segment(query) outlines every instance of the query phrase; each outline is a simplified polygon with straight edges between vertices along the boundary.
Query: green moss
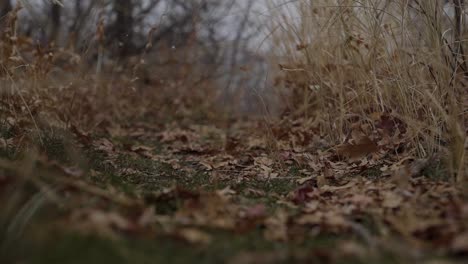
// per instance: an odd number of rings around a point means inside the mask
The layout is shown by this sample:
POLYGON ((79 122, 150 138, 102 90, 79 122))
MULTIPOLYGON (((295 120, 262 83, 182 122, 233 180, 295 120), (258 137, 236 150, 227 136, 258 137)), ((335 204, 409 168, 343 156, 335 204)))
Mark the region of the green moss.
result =
POLYGON ((298 185, 297 184, 294 180, 288 179, 272 179, 266 183, 264 187, 265 191, 272 192, 277 194, 284 195, 295 189, 298 185))
POLYGON ((438 162, 432 162, 428 164, 429 165, 425 167, 421 173, 422 175, 427 177, 433 180, 437 180, 446 181, 450 180, 450 174, 448 169, 447 168, 446 164, 440 161, 436 161, 438 162))
POLYGON ((262 191, 266 194, 275 195, 286 195, 291 191, 298 187, 298 185, 294 179, 286 178, 278 178, 274 179, 265 180, 251 179, 245 179, 239 183, 235 184, 234 187, 236 191, 241 192, 248 189, 254 189, 262 191))
POLYGON ((42 145, 40 146, 50 160, 55 160, 63 163, 67 163, 71 162, 68 150, 70 146, 66 146, 66 144, 70 144, 70 140, 67 137, 64 131, 52 129, 45 131, 41 132, 42 145))
POLYGON ((89 149, 85 151, 86 158, 89 168, 100 172, 106 174, 116 173, 116 168, 106 161, 106 157, 107 155, 104 151, 89 149))
POLYGON ((14 127, 10 125, 4 120, 0 121, 0 137, 6 139, 11 138, 15 136, 15 132, 14 127))
POLYGON ((379 166, 373 166, 375 167, 370 167, 361 172, 361 174, 360 175, 368 179, 373 180, 378 180, 382 178, 382 171, 381 171, 379 166))
POLYGON ((13 160, 18 158, 19 155, 17 151, 19 150, 14 147, 10 146, 6 146, 4 147, 0 147, 0 158, 4 158, 9 160, 13 160))
MULTIPOLYGON (((5 158, 11 160, 15 159, 17 155, 18 151, 17 147, 13 146, 4 146, 0 145, 0 158, 5 158)), ((12 127, 5 122, 0 121, 0 140, 7 140, 11 138, 15 135, 13 127, 12 127)))

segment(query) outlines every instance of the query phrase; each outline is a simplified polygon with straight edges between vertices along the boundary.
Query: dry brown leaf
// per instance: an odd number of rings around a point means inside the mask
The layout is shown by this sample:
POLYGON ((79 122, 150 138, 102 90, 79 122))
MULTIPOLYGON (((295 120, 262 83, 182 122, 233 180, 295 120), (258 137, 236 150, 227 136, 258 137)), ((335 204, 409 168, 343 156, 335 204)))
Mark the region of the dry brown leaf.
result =
POLYGON ((396 183, 399 187, 406 187, 409 185, 410 179, 419 175, 424 168, 428 166, 429 160, 430 159, 416 159, 416 160, 410 163, 405 163, 393 171, 392 177, 392 181, 396 183))
POLYGON ((382 206, 386 208, 394 209, 400 207, 403 201, 403 198, 399 195, 395 193, 390 191, 387 191, 383 193, 383 199, 382 206))
POLYGON ((366 247, 354 241, 345 241, 341 243, 340 243, 338 247, 340 254, 341 254, 347 257, 359 258, 363 259, 367 255, 367 251, 366 247))
POLYGON ((303 184, 316 178, 316 176, 311 176, 307 177, 301 178, 295 181, 300 185, 304 185, 303 184))
POLYGON ((328 185, 329 183, 326 177, 324 177, 326 176, 322 174, 317 177, 317 186, 320 188, 322 188, 328 185))
POLYGON ((257 219, 262 218, 266 216, 267 212, 265 205, 261 204, 257 204, 246 209, 241 215, 241 217, 247 218, 250 219, 257 219))
POLYGON ((318 225, 322 223, 323 217, 323 213, 321 212, 316 212, 311 214, 307 214, 300 216, 297 220, 296 218, 296 223, 300 225, 318 225))
POLYGON ((135 146, 131 146, 130 150, 135 153, 140 155, 140 156, 148 158, 153 159, 155 155, 153 153, 154 148, 146 146, 141 145, 137 145, 135 146))
POLYGON ((344 228, 350 227, 348 222, 341 213, 336 212, 332 211, 329 211, 324 214, 324 221, 325 225, 333 227, 344 228))
POLYGON ((286 211, 282 209, 278 209, 273 216, 269 217, 265 221, 266 228, 264 232, 264 235, 267 240, 276 241, 287 241, 288 235, 288 229, 287 225, 288 219, 288 215, 286 211))
POLYGON ((109 139, 103 138, 98 140, 93 143, 97 150, 100 150, 109 153, 113 153, 115 149, 114 145, 109 139))
POLYGON ((336 191, 350 188, 355 186, 357 184, 354 182, 348 182, 347 184, 340 186, 332 186, 326 185, 321 187, 321 191, 329 191, 333 192, 336 191))
POLYGON ((3 138, 0 138, 0 148, 4 148, 3 149, 7 148, 8 144, 7 145, 7 140, 3 138))
POLYGON ((197 243, 204 244, 209 244, 212 240, 211 236, 205 232, 202 231, 194 228, 184 228, 177 231, 177 235, 181 237, 187 241, 194 244, 199 244, 197 243))
POLYGON ((458 234, 454 239, 451 244, 451 250, 456 253, 459 254, 468 254, 468 232, 463 232, 465 233, 458 234))
POLYGON ((266 149, 268 145, 267 142, 267 140, 263 137, 249 137, 247 140, 247 149, 266 149))
POLYGON ((268 157, 264 156, 260 156, 262 157, 258 157, 254 158, 254 163, 257 165, 262 165, 266 167, 269 167, 273 165, 274 163, 274 161, 268 157))
POLYGON ((77 211, 72 214, 72 220, 80 231, 87 233, 97 233, 101 235, 107 236, 111 238, 117 238, 118 234, 117 231, 128 231, 134 229, 135 226, 132 223, 116 212, 108 212, 92 209, 87 210, 81 210, 77 211))
POLYGON ((363 137, 358 143, 354 144, 346 144, 339 146, 338 146, 336 150, 338 155, 351 159, 361 158, 370 154, 378 151, 379 149, 378 145, 368 137, 363 137))
POLYGON ((231 188, 231 186, 228 186, 223 189, 216 191, 217 194, 221 197, 229 198, 230 197, 236 194, 236 191, 231 188))
POLYGON ((155 209, 152 205, 151 207, 146 208, 142 213, 138 219, 137 224, 142 227, 150 226, 152 224, 156 222, 155 209))
POLYGON ((204 166, 208 172, 209 171, 216 169, 219 169, 226 166, 230 164, 230 161, 228 160, 223 160, 226 158, 224 158, 220 161, 213 160, 211 159, 207 159, 200 161, 200 164, 204 166))

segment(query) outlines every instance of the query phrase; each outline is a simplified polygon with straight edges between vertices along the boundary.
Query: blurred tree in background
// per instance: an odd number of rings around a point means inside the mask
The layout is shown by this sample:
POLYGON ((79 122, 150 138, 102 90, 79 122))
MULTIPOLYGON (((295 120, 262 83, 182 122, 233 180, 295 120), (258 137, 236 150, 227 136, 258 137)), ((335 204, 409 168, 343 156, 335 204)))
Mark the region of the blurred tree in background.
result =
MULTIPOLYGON (((205 52, 207 61, 216 62, 221 54, 220 43, 227 38, 226 29, 233 36, 244 34, 235 30, 244 31, 247 21, 239 21, 238 25, 232 23, 228 26, 225 19, 236 6, 238 1, 194 0, 195 1, 176 0, 106 0, 40 1, 36 0, 20 1, 1 0, 0 5, 0 13, 2 17, 18 4, 24 5, 20 19, 19 30, 44 45, 53 45, 58 47, 73 46, 78 51, 83 51, 88 49, 95 36, 100 21, 104 24, 106 50, 120 57, 125 57, 140 54, 143 50, 148 49, 148 42, 155 44, 165 43, 169 47, 174 46, 179 47, 195 43, 205 52)), ((241 45, 242 37, 235 37, 236 47, 241 45)), ((249 19, 248 15, 243 18, 249 19)))
POLYGON ((12 6, 10 0, 0 0, 0 17, 4 17, 10 10, 11 12, 12 6))
MULTIPOLYGON (((226 90, 223 97, 232 98, 232 90, 253 86, 258 87, 265 70, 265 62, 262 57, 254 54, 251 40, 259 36, 254 13, 254 0, 221 1, 217 0, 70 0, 0 0, 1 21, 6 21, 6 14, 16 7, 21 7, 16 18, 15 31, 25 42, 32 43, 44 54, 54 51, 60 50, 79 58, 89 65, 98 65, 98 71, 106 69, 106 65, 116 68, 135 66, 135 61, 144 62, 145 67, 137 67, 144 74, 138 78, 147 80, 149 75, 156 75, 151 67, 165 66, 167 70, 158 75, 172 74, 177 69, 198 80, 191 80, 198 83, 203 79, 217 79, 222 83, 218 86, 226 90), (240 70, 248 64, 249 71, 240 70)), ((32 58, 38 55, 22 53, 21 58, 32 58)), ((56 64, 58 71, 64 68, 56 64)), ((185 76, 172 76, 179 79, 185 76)), ((89 70, 96 67, 84 67, 89 70)), ((60 53, 54 52, 56 58, 60 53)))

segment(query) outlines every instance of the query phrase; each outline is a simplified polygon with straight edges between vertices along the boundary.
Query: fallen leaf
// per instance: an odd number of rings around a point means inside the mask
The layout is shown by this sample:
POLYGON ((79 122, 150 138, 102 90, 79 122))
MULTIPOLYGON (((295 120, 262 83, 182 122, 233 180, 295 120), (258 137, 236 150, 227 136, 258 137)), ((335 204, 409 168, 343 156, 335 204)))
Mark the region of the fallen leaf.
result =
POLYGON ((266 209, 265 205, 261 204, 256 204, 258 205, 255 205, 246 209, 244 213, 241 215, 245 218, 252 219, 257 219, 265 217, 267 212, 266 209))
POLYGON ((72 214, 72 221, 74 221, 79 229, 80 230, 87 233, 96 233, 113 238, 117 238, 118 234, 116 231, 130 231, 135 229, 135 225, 121 215, 116 212, 109 212, 93 209, 88 209, 86 210, 81 210, 77 211, 72 214))
POLYGON ((211 236, 204 232, 197 229, 191 228, 183 228, 178 231, 177 234, 178 235, 187 241, 194 244, 199 244, 197 243, 204 244, 209 244, 212 240, 211 236))
POLYGON ((311 176, 307 177, 301 178, 295 181, 300 185, 304 185, 303 184, 316 178, 316 176, 311 176))
POLYGON ((349 159, 354 159, 366 156, 379 150, 379 148, 377 144, 367 137, 363 137, 358 143, 354 144, 344 144, 340 146, 338 146, 336 150, 338 155, 341 156, 345 157, 349 159))
POLYGON ((463 232, 465 233, 458 234, 454 239, 452 242, 451 246, 451 250, 455 253, 460 254, 468 254, 468 232, 463 232))
POLYGON ((317 177, 317 186, 320 188, 322 188, 328 185, 329 183, 327 179, 324 174, 322 174, 317 177))
POLYGON ((390 191, 387 191, 383 193, 383 199, 382 206, 386 208, 394 209, 400 207, 403 201, 403 198, 395 193, 390 191))
POLYGON ((358 258, 363 259, 366 257, 367 253, 367 248, 362 245, 354 241, 344 241, 338 245, 338 252, 342 255, 346 257, 358 258))
POLYGON ((150 159, 154 158, 153 150, 154 150, 153 148, 146 146, 140 145, 136 145, 138 146, 131 146, 130 150, 135 153, 143 157, 150 158, 150 159))
POLYGON ((296 204, 302 204, 307 201, 311 199, 310 198, 309 194, 313 192, 314 190, 315 189, 311 186, 303 186, 293 192, 291 200, 296 204))
POLYGON ((282 209, 278 209, 273 216, 268 217, 265 221, 265 224, 266 228, 264 232, 264 235, 267 240, 276 241, 287 241, 288 235, 288 228, 287 224, 288 220, 288 215, 286 211, 282 209))

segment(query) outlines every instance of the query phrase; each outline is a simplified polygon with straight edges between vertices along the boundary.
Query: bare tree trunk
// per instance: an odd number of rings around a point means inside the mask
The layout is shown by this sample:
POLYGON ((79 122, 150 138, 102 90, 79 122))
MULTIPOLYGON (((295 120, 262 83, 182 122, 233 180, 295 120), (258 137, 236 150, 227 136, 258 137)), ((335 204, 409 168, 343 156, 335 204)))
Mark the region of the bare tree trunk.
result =
POLYGON ((0 33, 2 33, 6 26, 6 16, 11 10, 12 12, 12 6, 10 0, 0 0, 0 33))
POLYGON ((133 42, 132 44, 133 36, 133 21, 134 23, 133 14, 133 2, 130 0, 115 0, 114 7, 114 11, 116 14, 116 19, 115 23, 113 27, 115 38, 118 42, 118 56, 124 57, 128 55, 131 51, 133 47, 133 42))
POLYGON ((75 32, 77 29, 80 22, 80 20, 82 17, 82 11, 83 13, 82 6, 82 1, 80 0, 75 0, 74 13, 74 20, 72 24, 69 29, 70 32, 75 32))
POLYGON ((51 6, 50 12, 51 20, 51 26, 49 36, 49 42, 56 42, 61 28, 61 15, 62 7, 58 4, 53 3, 51 6))
POLYGON ((10 0, 0 0, 0 19, 1 19, 8 13, 12 10, 12 6, 10 0))
POLYGON ((465 77, 468 78, 468 70, 466 62, 466 58, 463 46, 462 35, 464 28, 465 21, 464 7, 464 0, 455 0, 454 2, 455 20, 456 24, 455 25, 455 40, 454 38, 455 44, 455 57, 457 61, 457 67, 461 68, 465 77))

